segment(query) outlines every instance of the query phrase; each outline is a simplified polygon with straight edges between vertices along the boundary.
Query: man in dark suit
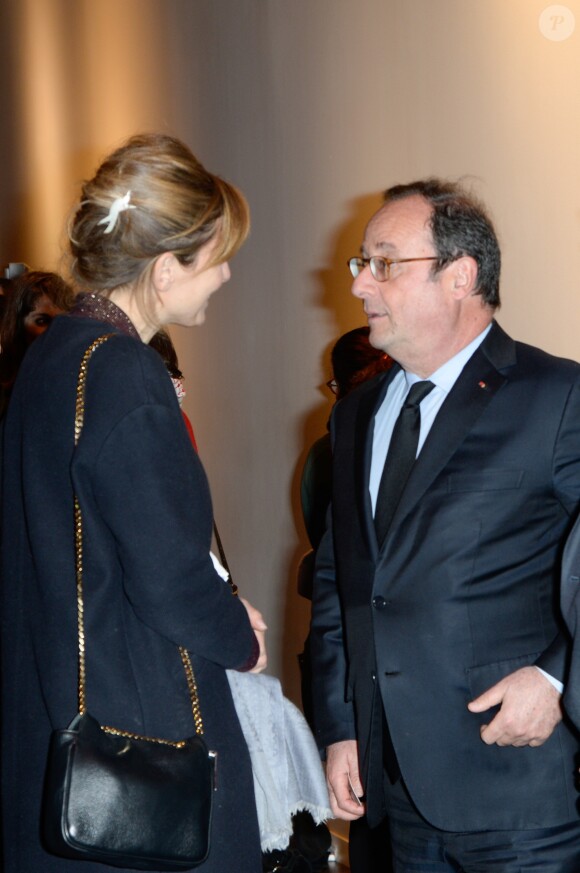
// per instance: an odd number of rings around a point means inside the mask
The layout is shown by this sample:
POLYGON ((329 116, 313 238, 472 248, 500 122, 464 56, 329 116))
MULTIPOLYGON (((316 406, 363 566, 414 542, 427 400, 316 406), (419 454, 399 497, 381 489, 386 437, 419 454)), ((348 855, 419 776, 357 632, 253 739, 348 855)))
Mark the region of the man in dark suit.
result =
POLYGON ((393 368, 336 405, 333 415, 333 490, 331 522, 318 552, 312 618, 315 720, 319 744, 327 751, 327 776, 335 815, 351 821, 366 811, 371 826, 389 816, 396 871, 429 871, 578 873, 580 869, 580 828, 574 781, 578 736, 562 718, 561 699, 569 646, 557 602, 560 552, 580 499, 580 366, 511 340, 493 319, 499 303, 500 252, 493 227, 481 204, 457 186, 433 179, 387 190, 383 207, 369 220, 360 257, 350 259, 354 294, 363 302, 373 344, 395 359, 393 368))

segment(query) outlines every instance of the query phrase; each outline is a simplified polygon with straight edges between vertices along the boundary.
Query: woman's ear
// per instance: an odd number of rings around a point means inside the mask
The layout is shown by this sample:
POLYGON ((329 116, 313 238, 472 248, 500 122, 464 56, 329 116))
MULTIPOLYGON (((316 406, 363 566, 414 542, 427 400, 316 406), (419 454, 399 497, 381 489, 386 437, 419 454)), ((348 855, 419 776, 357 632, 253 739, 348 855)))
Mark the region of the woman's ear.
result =
POLYGON ((154 287, 157 292, 162 293, 170 289, 174 279, 176 265, 177 261, 173 253, 165 252, 158 257, 153 264, 152 275, 152 282, 154 287))

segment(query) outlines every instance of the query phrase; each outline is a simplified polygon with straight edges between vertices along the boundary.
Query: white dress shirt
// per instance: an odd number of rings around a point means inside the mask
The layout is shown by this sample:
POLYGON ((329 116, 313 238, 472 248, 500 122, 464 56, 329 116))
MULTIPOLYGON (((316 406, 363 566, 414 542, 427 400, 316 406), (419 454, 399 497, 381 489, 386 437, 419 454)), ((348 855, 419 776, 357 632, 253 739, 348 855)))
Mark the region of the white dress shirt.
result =
MULTIPOLYGON (((423 380, 418 376, 402 369, 393 379, 382 403, 375 416, 374 423, 372 455, 369 488, 374 514, 380 481, 388 449, 397 418, 409 391, 413 384, 423 380)), ((491 323, 469 344, 444 364, 428 378, 435 386, 420 404, 421 424, 417 453, 419 454, 436 416, 467 362, 485 338, 491 328, 491 323)))

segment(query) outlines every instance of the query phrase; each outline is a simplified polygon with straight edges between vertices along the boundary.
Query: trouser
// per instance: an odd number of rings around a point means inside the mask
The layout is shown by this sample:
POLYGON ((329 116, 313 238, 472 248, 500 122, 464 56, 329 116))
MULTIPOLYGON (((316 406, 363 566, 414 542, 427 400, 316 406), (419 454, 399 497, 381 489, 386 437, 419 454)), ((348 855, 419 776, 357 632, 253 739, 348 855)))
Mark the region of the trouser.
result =
POLYGON ((556 827, 530 830, 465 832, 461 833, 442 831, 429 824, 417 811, 401 779, 393 784, 386 778, 386 797, 392 844, 394 873, 506 873, 523 873, 528 870, 537 873, 580 873, 580 821, 576 820, 556 827))
POLYGON ((351 873, 393 873, 390 845, 390 837, 387 818, 373 830, 369 826, 365 817, 351 822, 349 832, 349 862, 351 873))

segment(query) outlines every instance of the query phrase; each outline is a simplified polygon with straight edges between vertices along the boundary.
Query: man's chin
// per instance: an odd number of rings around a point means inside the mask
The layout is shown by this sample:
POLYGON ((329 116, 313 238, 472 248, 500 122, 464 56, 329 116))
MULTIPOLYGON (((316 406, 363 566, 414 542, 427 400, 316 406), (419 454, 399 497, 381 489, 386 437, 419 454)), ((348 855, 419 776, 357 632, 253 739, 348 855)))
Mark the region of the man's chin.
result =
POLYGON ((383 351, 386 351, 385 344, 388 343, 388 336, 384 324, 384 319, 376 320, 369 320, 369 341, 372 346, 383 351))

